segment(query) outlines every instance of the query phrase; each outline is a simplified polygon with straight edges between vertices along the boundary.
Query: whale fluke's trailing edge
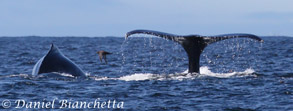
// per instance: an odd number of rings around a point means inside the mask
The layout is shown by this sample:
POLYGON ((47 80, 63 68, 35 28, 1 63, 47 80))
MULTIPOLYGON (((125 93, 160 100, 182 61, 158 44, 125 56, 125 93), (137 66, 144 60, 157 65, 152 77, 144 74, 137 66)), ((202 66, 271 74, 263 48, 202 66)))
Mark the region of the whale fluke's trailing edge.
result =
POLYGON ((33 70, 32 74, 35 75, 41 74, 44 73, 50 73, 54 72, 71 74, 71 75, 76 77, 79 76, 85 76, 85 73, 74 63, 66 57, 59 51, 58 47, 52 44, 50 49, 48 53, 37 62, 34 67, 33 70))
POLYGON ((264 41, 256 35, 248 34, 227 34, 214 36, 210 36, 192 35, 176 35, 162 32, 149 30, 134 30, 129 32, 126 35, 126 40, 130 35, 137 34, 144 34, 153 35, 164 38, 170 40, 174 41, 182 45, 188 56, 189 62, 189 73, 194 73, 192 72, 199 73, 200 63, 199 65, 200 59, 200 55, 206 46, 212 43, 214 43, 222 40, 234 38, 248 38, 253 39, 262 42, 264 41))

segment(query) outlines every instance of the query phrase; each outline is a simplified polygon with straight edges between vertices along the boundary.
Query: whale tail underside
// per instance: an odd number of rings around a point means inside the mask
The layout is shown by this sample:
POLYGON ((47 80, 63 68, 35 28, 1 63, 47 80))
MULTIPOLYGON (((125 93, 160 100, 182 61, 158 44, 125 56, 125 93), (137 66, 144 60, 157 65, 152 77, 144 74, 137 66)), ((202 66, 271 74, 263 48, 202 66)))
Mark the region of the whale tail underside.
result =
POLYGON ((199 73, 200 63, 199 65, 200 59, 200 55, 206 46, 213 43, 223 40, 234 38, 248 38, 253 39, 262 42, 264 41, 256 35, 248 34, 226 34, 214 36, 210 36, 192 35, 176 35, 162 32, 149 30, 135 30, 128 32, 125 37, 127 38, 126 39, 130 36, 134 34, 145 34, 152 35, 171 40, 178 43, 182 45, 188 56, 189 62, 189 73, 194 73, 192 72, 199 73))
POLYGON ((33 69, 32 75, 36 75, 44 73, 50 73, 54 72, 63 73, 71 74, 73 76, 85 76, 84 72, 74 63, 66 57, 59 51, 58 47, 52 44, 50 49, 49 52, 36 63, 33 69))

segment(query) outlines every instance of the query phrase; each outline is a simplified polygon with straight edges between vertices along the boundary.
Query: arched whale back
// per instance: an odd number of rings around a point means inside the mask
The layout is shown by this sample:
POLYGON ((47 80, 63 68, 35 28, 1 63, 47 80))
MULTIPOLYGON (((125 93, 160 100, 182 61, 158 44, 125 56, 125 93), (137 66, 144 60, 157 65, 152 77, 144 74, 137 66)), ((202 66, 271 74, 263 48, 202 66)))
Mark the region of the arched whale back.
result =
POLYGON ((84 72, 74 63, 66 57, 59 51, 58 47, 52 44, 50 49, 48 53, 37 62, 34 67, 33 70, 32 74, 35 75, 36 75, 44 73, 49 73, 53 72, 64 73, 70 74, 73 76, 85 76, 84 72))
POLYGON ((215 42, 227 39, 236 38, 248 38, 253 39, 262 42, 264 41, 256 35, 248 34, 226 34, 214 36, 210 36, 192 35, 176 35, 162 32, 149 30, 135 30, 128 32, 125 37, 127 38, 126 39, 131 35, 136 34, 146 34, 153 35, 164 38, 170 40, 174 41, 182 45, 188 56, 189 62, 189 73, 193 73, 194 72, 199 73, 200 63, 199 65, 200 59, 200 55, 206 46, 212 43, 216 43, 215 42))

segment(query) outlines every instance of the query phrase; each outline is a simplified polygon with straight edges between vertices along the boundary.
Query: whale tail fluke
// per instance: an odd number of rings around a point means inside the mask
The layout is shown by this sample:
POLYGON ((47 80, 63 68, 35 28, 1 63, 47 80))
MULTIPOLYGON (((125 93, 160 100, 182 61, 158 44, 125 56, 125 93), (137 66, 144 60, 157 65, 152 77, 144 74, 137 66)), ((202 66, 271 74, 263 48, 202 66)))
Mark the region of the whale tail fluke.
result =
POLYGON ((126 39, 130 36, 134 34, 145 34, 152 35, 171 40, 178 43, 182 45, 188 56, 189 62, 189 73, 194 73, 192 72, 199 73, 200 64, 199 63, 200 59, 200 55, 206 46, 213 43, 223 40, 235 38, 248 38, 253 39, 262 42, 264 41, 256 35, 248 34, 227 34, 214 36, 210 36, 192 35, 176 35, 162 32, 149 30, 134 30, 129 32, 127 32, 125 37, 126 39))
POLYGON ((181 44, 183 44, 183 42, 187 42, 192 39, 199 38, 197 39, 202 39, 204 44, 209 44, 223 40, 235 38, 248 38, 256 40, 260 42, 263 42, 263 40, 257 36, 252 34, 234 33, 236 34, 226 34, 213 36, 209 36, 193 35, 178 35, 166 33, 157 31, 149 30, 134 30, 129 32, 128 32, 125 37, 126 39, 130 36, 136 34, 145 34, 152 35, 160 37, 177 42, 181 44))
POLYGON ((206 44, 210 44, 216 42, 228 39, 237 38, 248 38, 253 39, 260 42, 263 42, 263 40, 257 36, 252 34, 244 34, 240 33, 237 33, 233 34, 226 34, 214 36, 203 36, 203 38, 206 42, 206 44))

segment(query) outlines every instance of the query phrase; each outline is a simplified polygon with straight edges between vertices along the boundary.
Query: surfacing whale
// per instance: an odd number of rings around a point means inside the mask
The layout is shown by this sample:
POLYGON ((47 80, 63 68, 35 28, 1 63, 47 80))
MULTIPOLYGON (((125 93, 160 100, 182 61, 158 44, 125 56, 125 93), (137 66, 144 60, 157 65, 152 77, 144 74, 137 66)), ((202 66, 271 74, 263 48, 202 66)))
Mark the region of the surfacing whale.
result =
POLYGON ((189 64, 189 68, 188 72, 191 73, 199 73, 200 71, 200 56, 205 47, 208 45, 222 40, 234 38, 248 38, 256 40, 260 42, 263 42, 263 40, 257 36, 256 35, 248 34, 227 34, 212 36, 191 35, 176 35, 162 32, 150 30, 135 30, 128 32, 125 37, 127 39, 130 35, 137 34, 147 34, 156 36, 164 38, 170 40, 174 41, 182 45, 188 56, 189 64))
POLYGON ((50 49, 48 53, 37 62, 34 67, 32 73, 32 75, 36 76, 36 75, 44 73, 54 73, 54 72, 70 74, 73 76, 78 77, 84 77, 85 75, 85 73, 74 63, 69 59, 62 54, 63 53, 59 51, 58 47, 52 44, 50 49))

